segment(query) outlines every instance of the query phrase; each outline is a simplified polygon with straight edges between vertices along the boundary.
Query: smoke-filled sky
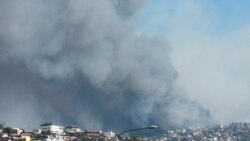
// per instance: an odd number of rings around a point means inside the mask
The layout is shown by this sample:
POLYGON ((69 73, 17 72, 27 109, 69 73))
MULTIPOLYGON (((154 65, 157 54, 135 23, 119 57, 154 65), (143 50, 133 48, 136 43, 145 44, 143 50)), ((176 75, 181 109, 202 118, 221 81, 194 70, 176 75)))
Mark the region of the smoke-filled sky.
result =
MULTIPOLYGON (((238 12, 244 8, 235 9, 236 12, 225 12, 220 8, 227 6, 215 1, 179 1, 169 0, 156 2, 152 0, 147 1, 139 0, 76 0, 72 1, 64 0, 18 0, 14 1, 6 0, 0 0, 0 121, 16 126, 27 128, 28 126, 35 127, 44 122, 49 121, 61 124, 76 124, 87 130, 113 130, 117 131, 137 127, 142 127, 152 124, 158 124, 162 130, 173 127, 202 126, 218 122, 226 122, 238 120, 248 120, 248 115, 249 72, 247 51, 249 27, 247 25, 248 19, 244 20, 248 15, 237 16, 238 12)), ((232 4, 227 7, 233 9, 238 5, 232 4)))
POLYGON ((155 1, 151 0, 145 7, 136 20, 137 22, 137 30, 138 34, 147 34, 153 36, 164 36, 170 43, 172 47, 171 57, 173 65, 179 75, 177 79, 178 85, 183 88, 189 98, 198 101, 203 106, 210 110, 210 113, 215 120, 220 123, 226 123, 234 121, 250 121, 249 107, 250 91, 250 59, 249 55, 250 51, 250 22, 249 9, 250 1, 246 0, 234 1, 236 0, 211 0, 207 1, 197 0, 188 0, 184 1, 180 0, 163 0, 155 1))

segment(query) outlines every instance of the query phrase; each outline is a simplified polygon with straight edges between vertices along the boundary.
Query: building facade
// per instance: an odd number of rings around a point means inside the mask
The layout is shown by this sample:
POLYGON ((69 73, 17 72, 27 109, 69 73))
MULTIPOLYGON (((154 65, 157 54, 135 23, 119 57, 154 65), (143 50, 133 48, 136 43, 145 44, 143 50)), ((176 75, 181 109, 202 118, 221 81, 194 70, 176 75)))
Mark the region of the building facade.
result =
POLYGON ((42 124, 40 130, 41 128, 41 132, 45 133, 47 133, 45 132, 59 135, 63 135, 64 133, 64 127, 63 126, 55 125, 51 124, 53 123, 44 123, 46 124, 42 124))

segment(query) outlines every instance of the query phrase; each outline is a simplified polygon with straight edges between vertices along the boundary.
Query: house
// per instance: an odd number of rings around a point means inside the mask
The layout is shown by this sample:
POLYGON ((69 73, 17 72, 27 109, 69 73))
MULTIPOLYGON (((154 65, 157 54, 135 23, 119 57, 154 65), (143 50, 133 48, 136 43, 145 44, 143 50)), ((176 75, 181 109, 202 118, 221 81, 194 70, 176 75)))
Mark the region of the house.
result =
POLYGON ((12 138, 8 137, 3 137, 5 138, 0 138, 0 141, 12 141, 12 138))
POLYGON ((33 141, 64 141, 64 140, 63 136, 47 136, 43 138, 38 138, 33 141))
POLYGON ((8 134, 6 133, 1 133, 0 136, 1 134, 0 138, 7 138, 8 136, 8 134))
POLYGON ((40 128, 36 128, 38 129, 34 129, 33 132, 35 134, 41 134, 42 132, 40 128))
POLYGON ((66 127, 65 127, 64 131, 67 133, 73 134, 78 133, 83 133, 84 132, 80 127, 71 125, 66 127))
POLYGON ((19 128, 13 127, 12 129, 12 133, 18 135, 20 135, 23 131, 24 133, 24 130, 19 128))
POLYGON ((22 132, 21 134, 21 138, 22 138, 26 141, 31 141, 32 140, 31 136, 32 138, 33 132, 22 132))
POLYGON ((80 139, 76 138, 78 137, 68 136, 64 136, 64 141, 80 141, 80 139))
POLYGON ((64 127, 63 126, 55 125, 51 124, 53 123, 46 123, 39 125, 42 127, 40 128, 42 133, 49 133, 53 134, 62 135, 64 134, 64 127))
POLYGON ((104 132, 103 134, 105 138, 106 139, 111 140, 109 139, 115 138, 116 135, 115 132, 110 131, 108 132, 104 132))

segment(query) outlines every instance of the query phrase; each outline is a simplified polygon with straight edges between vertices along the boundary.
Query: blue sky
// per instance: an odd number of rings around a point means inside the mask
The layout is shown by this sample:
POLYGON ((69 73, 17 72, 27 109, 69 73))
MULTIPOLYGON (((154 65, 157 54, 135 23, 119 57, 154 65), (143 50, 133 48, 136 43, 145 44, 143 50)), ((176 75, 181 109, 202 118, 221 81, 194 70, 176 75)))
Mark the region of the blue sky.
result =
POLYGON ((249 102, 250 96, 250 55, 249 57, 250 49, 250 1, 248 0, 156 0, 149 0, 147 4, 137 16, 133 22, 135 22, 138 34, 145 34, 149 36, 160 36, 168 41, 172 49, 171 55, 173 64, 178 72, 179 76, 177 82, 186 92, 190 99, 199 101, 204 107, 208 108, 217 121, 221 123, 226 123, 234 121, 250 121, 250 115, 246 112, 250 106, 249 102))
MULTIPOLYGON (((160 34, 164 31, 168 31, 168 27, 164 26, 168 21, 168 17, 174 14, 183 10, 182 7, 186 3, 192 2, 198 5, 201 11, 201 15, 208 19, 215 19, 209 26, 209 32, 228 32, 232 30, 236 29, 243 25, 250 23, 249 13, 250 11, 249 7, 250 1, 246 0, 237 1, 235 0, 196 0, 192 1, 170 0, 149 0, 145 8, 141 11, 139 23, 140 27, 149 28, 155 33, 160 34), (159 20, 155 20, 153 19, 158 18, 159 14, 162 18, 159 20)), ((185 18, 190 18, 189 16, 185 18)), ((188 15, 191 16, 193 15, 188 15)), ((141 29, 144 30, 146 29, 141 29)))

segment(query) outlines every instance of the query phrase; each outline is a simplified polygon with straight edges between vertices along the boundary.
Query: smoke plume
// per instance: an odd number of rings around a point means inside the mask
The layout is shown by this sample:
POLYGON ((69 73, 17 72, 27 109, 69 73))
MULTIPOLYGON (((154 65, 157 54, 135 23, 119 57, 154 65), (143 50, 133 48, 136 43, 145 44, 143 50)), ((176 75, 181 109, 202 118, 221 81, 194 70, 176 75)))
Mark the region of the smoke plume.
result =
POLYGON ((87 130, 111 129, 116 130, 144 126, 150 124, 157 124, 164 128, 207 124, 210 120, 209 112, 201 107, 198 103, 188 100, 180 89, 174 84, 177 74, 169 57, 170 49, 169 45, 164 39, 137 35, 128 20, 138 11, 145 1, 137 0, 90 0, 76 0, 72 1, 62 0, 24 0, 20 1, 0 0, 0 105, 0 120, 5 121, 17 126, 27 127, 27 125, 38 126, 41 122, 50 121, 67 124, 67 123, 76 124, 87 130))

